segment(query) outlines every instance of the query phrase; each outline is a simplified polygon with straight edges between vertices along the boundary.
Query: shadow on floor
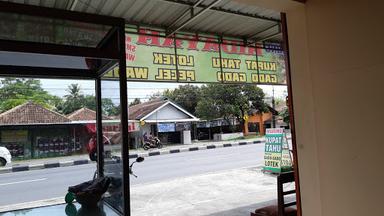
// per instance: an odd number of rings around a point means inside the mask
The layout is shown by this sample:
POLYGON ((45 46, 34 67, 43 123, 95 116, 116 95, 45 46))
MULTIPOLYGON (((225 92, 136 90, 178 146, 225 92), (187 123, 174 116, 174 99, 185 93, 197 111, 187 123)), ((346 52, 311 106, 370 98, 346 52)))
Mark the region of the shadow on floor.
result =
POLYGON ((255 209, 261 208, 266 206, 276 204, 276 200, 271 200, 265 202, 253 204, 248 206, 239 207, 239 208, 232 209, 225 211, 217 212, 212 214, 204 215, 205 216, 249 216, 251 211, 255 211, 255 209))

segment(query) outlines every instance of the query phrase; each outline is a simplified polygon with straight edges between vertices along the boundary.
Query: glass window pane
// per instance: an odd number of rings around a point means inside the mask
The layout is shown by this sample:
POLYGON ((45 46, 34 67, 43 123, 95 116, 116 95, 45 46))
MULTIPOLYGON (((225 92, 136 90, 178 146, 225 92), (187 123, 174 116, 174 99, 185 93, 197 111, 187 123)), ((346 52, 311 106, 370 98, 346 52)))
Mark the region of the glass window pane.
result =
POLYGON ((101 91, 102 99, 101 103, 103 116, 102 125, 103 136, 104 154, 104 172, 105 176, 111 177, 112 181, 107 193, 105 199, 111 206, 119 211, 123 212, 123 196, 122 185, 123 179, 122 175, 123 169, 122 157, 121 156, 122 148, 120 116, 120 104, 119 83, 118 79, 114 80, 107 80, 103 79, 101 82, 101 91))
POLYGON ((0 12, 0 24, 1 28, 0 35, 0 39, 7 40, 21 41, 45 43, 76 46, 83 47, 96 47, 108 32, 111 28, 111 26, 65 20, 19 14, 14 13, 0 12))
MULTIPOLYGON (((9 173, 7 178, 1 175, 1 181, 0 194, 9 194, 5 196, 0 196, 0 209, 4 209, 5 206, 13 208, 27 208, 32 203, 40 202, 47 199, 52 200, 59 197, 61 203, 69 187, 92 179, 96 170, 96 163, 89 163, 90 153, 95 149, 92 141, 95 133, 95 80, 80 80, 48 79, 17 77, 0 77, 0 158, 6 156, 7 161, 5 165, 7 169, 13 166, 24 167, 25 172, 9 173), (56 167, 53 169, 41 169, 56 167), (12 191, 12 193, 5 192, 12 191)), ((61 213, 52 213, 47 215, 65 215, 63 207, 61 213)), ((23 213, 30 216, 31 212, 23 213)), ((3 164, 0 159, 0 169, 3 164)), ((31 215, 46 215, 37 213, 31 215)), ((11 213, 5 215, 17 215, 11 213)))
MULTIPOLYGON (((41 67, 54 68, 79 69, 90 70, 94 70, 102 67, 113 60, 82 57, 73 56, 53 55, 46 54, 26 53, 0 51, 0 65, 13 66, 41 67)), ((54 75, 59 75, 57 74, 51 74, 54 75)))

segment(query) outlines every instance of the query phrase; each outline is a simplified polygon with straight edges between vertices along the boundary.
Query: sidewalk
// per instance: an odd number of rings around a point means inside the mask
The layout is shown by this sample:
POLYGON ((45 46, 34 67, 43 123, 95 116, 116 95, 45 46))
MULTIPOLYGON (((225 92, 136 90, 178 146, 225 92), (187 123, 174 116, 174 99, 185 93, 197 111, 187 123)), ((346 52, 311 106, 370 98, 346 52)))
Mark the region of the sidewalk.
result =
POLYGON ((165 181, 157 183, 142 184, 131 186, 131 207, 132 215, 149 216, 166 216, 173 215, 194 216, 198 215, 211 216, 241 216, 248 215, 257 208, 270 204, 277 197, 276 180, 274 176, 261 173, 261 167, 251 167, 253 168, 236 169, 227 171, 223 171, 165 181))
MULTIPOLYGON (((247 139, 231 141, 222 141, 212 142, 214 141, 207 142, 201 141, 186 145, 181 144, 177 145, 166 145, 161 149, 151 149, 147 151, 142 149, 134 150, 130 150, 129 158, 145 157, 161 155, 166 154, 171 154, 190 151, 194 151, 212 149, 226 147, 230 147, 242 145, 257 144, 264 142, 264 138, 254 138, 250 139, 247 139)), ((94 162, 89 160, 88 154, 84 154, 82 155, 77 155, 60 157, 48 158, 36 159, 17 161, 13 161, 11 166, 7 166, 3 168, 0 168, 0 174, 5 173, 25 171, 41 169, 61 167, 80 165, 94 163, 94 162)), ((115 151, 114 155, 120 156, 120 153, 116 152, 115 151)))
MULTIPOLYGON (((262 173, 262 167, 250 167, 245 168, 214 172, 210 173, 193 176, 177 178, 160 182, 132 185, 130 197, 131 203, 131 215, 150 216, 167 216, 172 215, 195 216, 241 216, 248 215, 257 208, 272 204, 274 204, 277 196, 276 183, 276 177, 271 175, 262 173)), ((52 209, 50 207, 41 207, 47 205, 63 204, 64 200, 61 197, 48 200, 44 200, 0 207, 0 212, 6 212, 16 210, 22 208, 35 208, 40 207, 40 211, 52 209)), ((294 182, 283 186, 290 188, 294 187, 294 182)), ((20 210, 12 213, 20 213, 25 212, 20 210)), ((61 214, 63 210, 56 210, 61 214)))

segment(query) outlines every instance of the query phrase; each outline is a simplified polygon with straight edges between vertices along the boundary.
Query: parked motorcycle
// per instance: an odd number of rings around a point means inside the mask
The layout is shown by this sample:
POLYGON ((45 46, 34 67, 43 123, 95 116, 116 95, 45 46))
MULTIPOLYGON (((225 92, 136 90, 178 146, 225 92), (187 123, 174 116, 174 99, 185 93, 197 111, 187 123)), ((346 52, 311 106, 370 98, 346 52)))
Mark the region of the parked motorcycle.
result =
POLYGON ((130 174, 137 178, 137 177, 133 172, 132 168, 134 163, 137 163, 135 162, 139 163, 143 161, 144 161, 144 157, 137 157, 135 161, 131 163, 131 165, 129 167, 129 174, 130 174))
MULTIPOLYGON (((92 180, 73 186, 68 187, 68 192, 65 197, 65 202, 69 204, 73 202, 75 198, 78 203, 79 203, 85 208, 96 208, 103 195, 107 190, 112 188, 119 189, 122 184, 122 180, 120 176, 116 177, 112 176, 108 176, 104 177, 97 177, 92 180)), ((138 157, 135 161, 130 164, 129 169, 129 174, 130 174, 137 178, 137 177, 133 172, 132 166, 137 162, 139 163, 144 161, 144 157, 138 157)), ((121 189, 117 191, 121 192, 121 189)))
POLYGON ((151 139, 144 142, 143 147, 144 150, 149 150, 151 148, 162 148, 163 146, 163 145, 160 140, 156 137, 152 137, 151 139))

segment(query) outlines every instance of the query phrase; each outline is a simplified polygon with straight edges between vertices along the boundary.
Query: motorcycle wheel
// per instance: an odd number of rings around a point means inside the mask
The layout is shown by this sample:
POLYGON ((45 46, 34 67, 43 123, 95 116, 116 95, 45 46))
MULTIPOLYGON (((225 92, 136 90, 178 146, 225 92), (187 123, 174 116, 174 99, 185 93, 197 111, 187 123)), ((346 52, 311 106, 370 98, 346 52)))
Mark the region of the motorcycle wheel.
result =
POLYGON ((151 147, 147 144, 144 144, 143 147, 144 150, 147 150, 151 147))
POLYGON ((163 146, 163 144, 159 142, 157 145, 157 146, 160 150, 163 146))
POLYGON ((89 152, 89 157, 91 161, 97 161, 97 152, 91 152, 90 154, 89 152))

